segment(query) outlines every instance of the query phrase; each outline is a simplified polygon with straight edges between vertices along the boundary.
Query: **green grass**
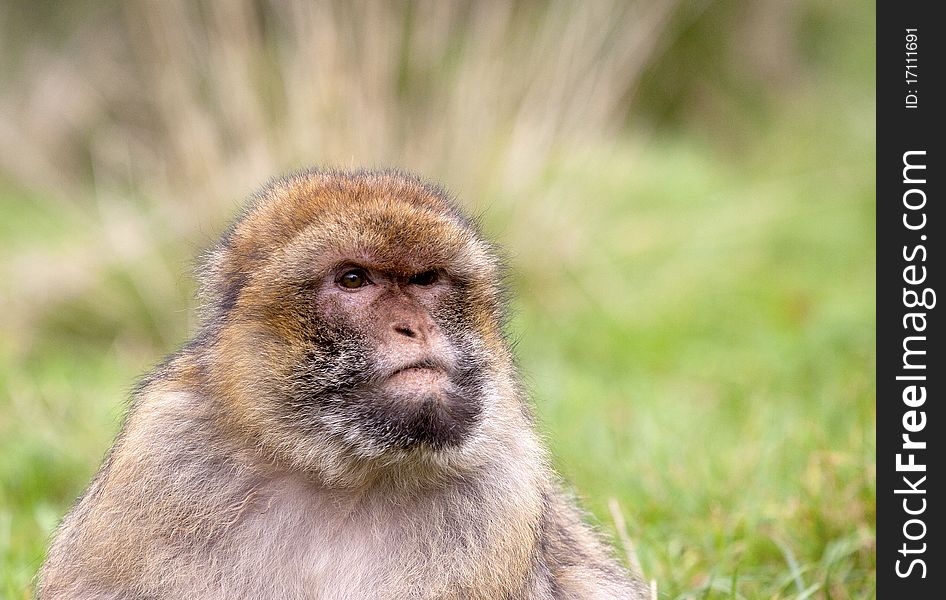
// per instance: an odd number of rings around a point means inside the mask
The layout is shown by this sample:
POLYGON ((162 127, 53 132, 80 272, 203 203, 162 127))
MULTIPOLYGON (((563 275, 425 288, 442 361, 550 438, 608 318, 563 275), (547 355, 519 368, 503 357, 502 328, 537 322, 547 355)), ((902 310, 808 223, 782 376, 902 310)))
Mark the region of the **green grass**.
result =
MULTIPOLYGON (((617 498, 647 576, 656 580, 661 598, 873 598, 875 557, 873 136, 866 128, 873 106, 864 102, 850 120, 827 119, 802 111, 787 115, 738 156, 725 156, 691 139, 625 145, 550 162, 538 182, 514 197, 497 193, 479 202, 486 228, 509 249, 516 300, 510 329, 556 463, 603 529, 615 533, 608 499, 617 498)), ((132 242, 108 239, 117 221, 97 206, 58 206, 13 190, 0 190, 4 314, 0 361, 0 596, 25 598, 51 530, 95 470, 121 420, 125 397, 135 378, 185 339, 190 325, 190 258, 226 220, 202 228, 205 237, 182 239, 148 202, 127 205, 131 223, 144 224, 147 240, 137 252, 115 252, 132 242)))
MULTIPOLYGON (((666 597, 689 596, 793 597, 813 592, 815 597, 869 597, 873 594, 874 448, 872 183, 869 151, 826 169, 810 165, 763 165, 749 174, 730 165, 708 165, 697 156, 669 147, 630 169, 611 163, 596 184, 575 178, 574 194, 592 193, 612 213, 591 222, 578 206, 562 226, 586 245, 563 270, 526 272, 517 328, 521 353, 559 464, 606 527, 610 527, 607 498, 618 497, 648 576, 655 578, 666 597)), ((559 239, 555 231, 541 239, 559 239)))

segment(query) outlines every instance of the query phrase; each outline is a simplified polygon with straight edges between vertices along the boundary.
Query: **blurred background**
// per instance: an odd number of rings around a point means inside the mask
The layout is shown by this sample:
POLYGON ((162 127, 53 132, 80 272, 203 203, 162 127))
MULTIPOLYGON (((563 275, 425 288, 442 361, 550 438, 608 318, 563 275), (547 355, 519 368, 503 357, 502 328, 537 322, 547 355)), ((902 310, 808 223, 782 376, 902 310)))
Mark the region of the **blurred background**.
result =
POLYGON ((61 2, 14 0, 0 7, 0 597, 27 598, 50 532, 93 474, 119 427, 132 383, 194 332, 194 257, 213 242, 249 194, 273 176, 307 165, 405 167, 445 184, 510 254, 516 300, 510 329, 556 463, 623 557, 632 545, 662 598, 869 598, 874 596, 874 5, 869 2, 754 0, 308 2, 304 1, 80 0, 61 2))

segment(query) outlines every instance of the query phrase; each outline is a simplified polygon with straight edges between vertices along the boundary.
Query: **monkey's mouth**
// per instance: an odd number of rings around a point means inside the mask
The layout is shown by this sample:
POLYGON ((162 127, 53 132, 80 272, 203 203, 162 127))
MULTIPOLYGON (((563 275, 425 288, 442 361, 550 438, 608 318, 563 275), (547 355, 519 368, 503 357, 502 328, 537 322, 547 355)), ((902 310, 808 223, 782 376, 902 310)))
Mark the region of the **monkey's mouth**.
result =
POLYGON ((439 357, 425 357, 420 360, 408 359, 372 373, 370 379, 354 386, 342 387, 320 395, 319 413, 333 430, 341 425, 342 438, 348 442, 355 433, 376 444, 373 450, 410 449, 422 446, 440 450, 462 444, 477 424, 482 408, 482 391, 484 367, 479 363, 468 360, 448 361, 439 357))
POLYGON ((389 373, 388 378, 404 372, 417 371, 425 371, 446 372, 450 370, 448 366, 444 362, 434 359, 423 359, 408 363, 393 370, 389 373))
POLYGON ((400 395, 429 397, 430 395, 439 396, 450 384, 450 370, 447 365, 439 361, 431 359, 425 359, 406 364, 391 371, 385 379, 384 387, 400 395))

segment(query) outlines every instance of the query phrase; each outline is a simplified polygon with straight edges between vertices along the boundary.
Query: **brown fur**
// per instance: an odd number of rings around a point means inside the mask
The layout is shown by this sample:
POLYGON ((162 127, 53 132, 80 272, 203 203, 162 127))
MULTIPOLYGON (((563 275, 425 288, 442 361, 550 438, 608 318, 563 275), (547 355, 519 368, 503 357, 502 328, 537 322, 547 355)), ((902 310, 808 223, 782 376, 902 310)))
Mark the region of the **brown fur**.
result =
MULTIPOLYGON (((126 423, 96 478, 61 524, 41 572, 37 595, 40 599, 173 598, 392 598, 463 599, 644 598, 645 586, 618 566, 563 492, 537 438, 502 328, 501 268, 494 253, 439 189, 398 173, 312 172, 281 179, 264 189, 210 255, 202 277, 205 301, 203 326, 193 342, 152 373, 138 388, 126 423), (361 356, 344 336, 331 338, 338 307, 314 282, 341 261, 355 262, 399 281, 434 265, 449 282, 418 301, 391 296, 381 312, 418 330, 431 319, 429 347, 469 355, 474 363, 455 413, 437 412, 426 443, 391 436, 387 422, 352 433, 344 428, 364 425, 333 403, 324 415, 310 405, 325 399, 312 391, 338 388, 326 366, 361 356), (466 404, 473 389, 479 413, 466 404), (330 316, 311 321, 319 310, 330 316)), ((365 318, 364 332, 377 327, 365 318)))

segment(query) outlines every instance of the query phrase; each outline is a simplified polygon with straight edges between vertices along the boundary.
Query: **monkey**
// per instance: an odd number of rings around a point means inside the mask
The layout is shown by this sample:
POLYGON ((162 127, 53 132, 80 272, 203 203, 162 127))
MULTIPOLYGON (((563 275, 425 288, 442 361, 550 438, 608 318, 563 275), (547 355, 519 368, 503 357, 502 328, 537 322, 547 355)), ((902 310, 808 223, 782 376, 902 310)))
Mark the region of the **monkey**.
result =
POLYGON ((197 335, 137 384, 123 425, 97 474, 58 527, 37 578, 36 596, 41 600, 288 598, 292 599, 636 599, 650 597, 640 575, 622 567, 577 506, 551 465, 506 332, 508 296, 503 255, 441 187, 400 171, 340 171, 311 169, 273 180, 252 199, 198 268, 201 305, 197 335))

